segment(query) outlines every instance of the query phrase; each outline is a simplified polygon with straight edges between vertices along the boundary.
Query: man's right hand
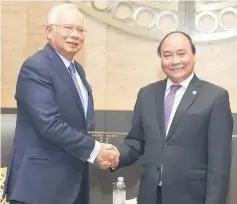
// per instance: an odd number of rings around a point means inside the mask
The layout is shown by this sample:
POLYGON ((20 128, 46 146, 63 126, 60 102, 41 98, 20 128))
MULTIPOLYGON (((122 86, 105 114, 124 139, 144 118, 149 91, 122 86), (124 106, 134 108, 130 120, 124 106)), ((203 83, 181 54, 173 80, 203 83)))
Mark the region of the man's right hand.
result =
POLYGON ((120 154, 116 147, 111 144, 101 143, 101 148, 98 154, 96 159, 98 163, 102 169, 106 169, 110 167, 113 168, 114 168, 118 165, 119 161, 120 154))

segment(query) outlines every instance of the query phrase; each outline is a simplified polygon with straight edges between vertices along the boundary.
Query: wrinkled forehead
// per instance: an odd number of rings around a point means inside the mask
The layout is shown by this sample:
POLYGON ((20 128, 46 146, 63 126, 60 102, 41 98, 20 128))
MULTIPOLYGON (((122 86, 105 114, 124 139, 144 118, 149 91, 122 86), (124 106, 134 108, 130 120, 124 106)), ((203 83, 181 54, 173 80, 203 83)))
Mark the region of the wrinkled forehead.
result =
POLYGON ((191 51, 191 46, 190 42, 187 38, 187 37, 182 34, 178 33, 174 33, 167 37, 163 42, 162 47, 161 45, 161 50, 162 52, 166 51, 170 51, 183 50, 191 51))
POLYGON ((59 13, 61 14, 58 15, 57 22, 59 24, 65 24, 80 25, 84 25, 84 19, 83 15, 77 10, 75 9, 71 10, 73 9, 68 10, 70 9, 66 10, 65 10, 59 13))

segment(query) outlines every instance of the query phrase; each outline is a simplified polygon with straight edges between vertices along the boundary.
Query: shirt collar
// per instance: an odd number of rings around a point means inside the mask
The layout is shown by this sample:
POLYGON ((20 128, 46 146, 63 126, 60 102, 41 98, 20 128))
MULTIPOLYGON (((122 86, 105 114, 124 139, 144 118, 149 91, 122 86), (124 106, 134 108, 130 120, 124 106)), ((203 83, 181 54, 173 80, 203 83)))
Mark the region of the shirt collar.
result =
POLYGON ((64 57, 57 52, 56 52, 59 56, 65 65, 67 69, 68 69, 71 63, 73 63, 75 66, 74 60, 72 60, 72 62, 69 61, 64 57))
MULTIPOLYGON (((189 77, 180 83, 179 84, 186 90, 190 82, 194 76, 194 73, 192 73, 189 77)), ((166 90, 167 90, 173 85, 175 85, 175 83, 173 83, 168 77, 167 81, 166 90)))

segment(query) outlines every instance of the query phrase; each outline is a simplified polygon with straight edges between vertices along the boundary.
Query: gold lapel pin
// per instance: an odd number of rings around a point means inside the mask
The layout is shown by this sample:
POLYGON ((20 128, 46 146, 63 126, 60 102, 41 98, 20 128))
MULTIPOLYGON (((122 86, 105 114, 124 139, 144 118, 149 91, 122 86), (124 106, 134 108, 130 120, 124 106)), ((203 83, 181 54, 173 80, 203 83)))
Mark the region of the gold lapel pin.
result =
POLYGON ((192 94, 195 95, 198 93, 196 91, 192 91, 192 94))

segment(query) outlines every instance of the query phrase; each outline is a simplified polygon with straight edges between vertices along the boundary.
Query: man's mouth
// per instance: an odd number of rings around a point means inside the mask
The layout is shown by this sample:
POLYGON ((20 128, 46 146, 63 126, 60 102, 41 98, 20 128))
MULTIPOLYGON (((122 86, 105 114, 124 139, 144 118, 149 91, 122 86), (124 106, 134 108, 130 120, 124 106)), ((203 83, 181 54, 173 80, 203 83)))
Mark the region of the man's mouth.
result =
POLYGON ((68 44, 75 46, 79 45, 78 44, 77 42, 68 42, 68 44))
POLYGON ((179 71, 185 69, 183 67, 180 67, 176 68, 170 68, 171 71, 179 71))

